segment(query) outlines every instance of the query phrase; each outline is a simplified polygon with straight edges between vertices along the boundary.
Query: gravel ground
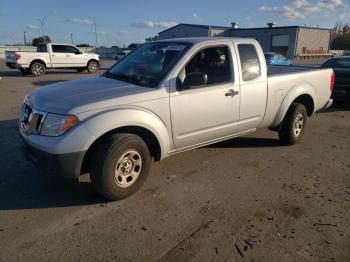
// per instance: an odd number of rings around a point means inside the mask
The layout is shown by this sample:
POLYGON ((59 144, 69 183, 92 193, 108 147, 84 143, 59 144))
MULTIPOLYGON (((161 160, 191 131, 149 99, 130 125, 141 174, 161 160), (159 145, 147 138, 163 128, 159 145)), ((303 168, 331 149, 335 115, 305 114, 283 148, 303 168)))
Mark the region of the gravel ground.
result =
MULTIPOLYGON (((41 77, 21 76, 16 70, 8 70, 1 64, 0 69, 0 191, 0 261, 189 261, 350 261, 350 108, 340 104, 325 113, 319 113, 309 120, 305 136, 301 144, 288 147, 278 144, 277 134, 266 130, 259 131, 255 134, 175 155, 153 166, 150 176, 138 193, 123 201, 107 203, 91 190, 87 177, 78 185, 70 185, 55 181, 50 176, 39 173, 30 162, 25 161, 21 154, 17 124, 19 108, 25 93, 40 86, 60 81, 91 76, 86 73, 79 74, 73 71, 52 71, 41 77)), ((107 60, 103 67, 111 65, 107 60)))

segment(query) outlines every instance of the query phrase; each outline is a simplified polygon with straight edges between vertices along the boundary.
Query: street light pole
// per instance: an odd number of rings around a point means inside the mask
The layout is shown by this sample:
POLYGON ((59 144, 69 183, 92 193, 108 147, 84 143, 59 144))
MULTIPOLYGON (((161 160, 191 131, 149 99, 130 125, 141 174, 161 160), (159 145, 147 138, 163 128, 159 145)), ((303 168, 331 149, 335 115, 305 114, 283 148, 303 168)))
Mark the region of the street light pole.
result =
POLYGON ((94 16, 94 25, 95 39, 96 49, 98 46, 98 39, 96 25, 96 21, 94 16))
POLYGON ((44 32, 44 27, 46 19, 46 16, 44 16, 44 17, 40 19, 40 18, 38 19, 40 23, 42 31, 42 35, 44 43, 46 43, 46 40, 44 32))
POLYGON ((71 32, 70 34, 72 46, 74 44, 73 39, 73 34, 71 32))

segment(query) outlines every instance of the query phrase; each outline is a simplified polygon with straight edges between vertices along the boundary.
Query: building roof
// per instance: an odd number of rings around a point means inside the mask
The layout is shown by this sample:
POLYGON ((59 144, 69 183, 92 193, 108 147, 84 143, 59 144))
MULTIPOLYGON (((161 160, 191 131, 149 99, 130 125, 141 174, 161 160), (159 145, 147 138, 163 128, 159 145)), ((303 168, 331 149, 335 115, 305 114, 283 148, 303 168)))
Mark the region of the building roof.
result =
POLYGON ((174 26, 164 30, 158 33, 160 34, 172 29, 179 26, 188 26, 202 28, 206 28, 210 29, 208 28, 219 29, 230 29, 231 27, 220 26, 210 25, 191 24, 184 23, 180 23, 174 26))
POLYGON ((272 27, 266 27, 248 28, 234 28, 230 27, 230 29, 235 30, 265 30, 282 29, 289 29, 296 28, 311 29, 326 30, 330 31, 333 29, 325 28, 316 27, 300 26, 276 26, 272 27))

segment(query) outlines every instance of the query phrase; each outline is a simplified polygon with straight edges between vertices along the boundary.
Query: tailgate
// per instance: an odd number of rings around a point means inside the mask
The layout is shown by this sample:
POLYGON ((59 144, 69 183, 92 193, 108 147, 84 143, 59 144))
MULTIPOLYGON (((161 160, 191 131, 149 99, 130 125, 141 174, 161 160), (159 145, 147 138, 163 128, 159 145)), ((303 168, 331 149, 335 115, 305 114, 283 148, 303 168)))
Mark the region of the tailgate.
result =
POLYGON ((15 62, 17 62, 15 53, 17 52, 14 51, 5 51, 5 57, 7 62, 17 63, 15 62))

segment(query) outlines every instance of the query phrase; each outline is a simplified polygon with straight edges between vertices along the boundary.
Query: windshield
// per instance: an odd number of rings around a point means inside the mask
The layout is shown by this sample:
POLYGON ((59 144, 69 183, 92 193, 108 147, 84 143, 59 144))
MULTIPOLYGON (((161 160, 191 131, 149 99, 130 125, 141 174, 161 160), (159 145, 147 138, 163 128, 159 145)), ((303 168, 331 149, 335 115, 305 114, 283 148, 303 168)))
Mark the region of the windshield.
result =
POLYGON ((156 42, 152 43, 146 44, 132 52, 109 70, 105 73, 105 77, 116 79, 142 86, 149 87, 154 87, 158 85, 161 80, 178 60, 187 50, 192 45, 188 43, 166 42, 156 42))

